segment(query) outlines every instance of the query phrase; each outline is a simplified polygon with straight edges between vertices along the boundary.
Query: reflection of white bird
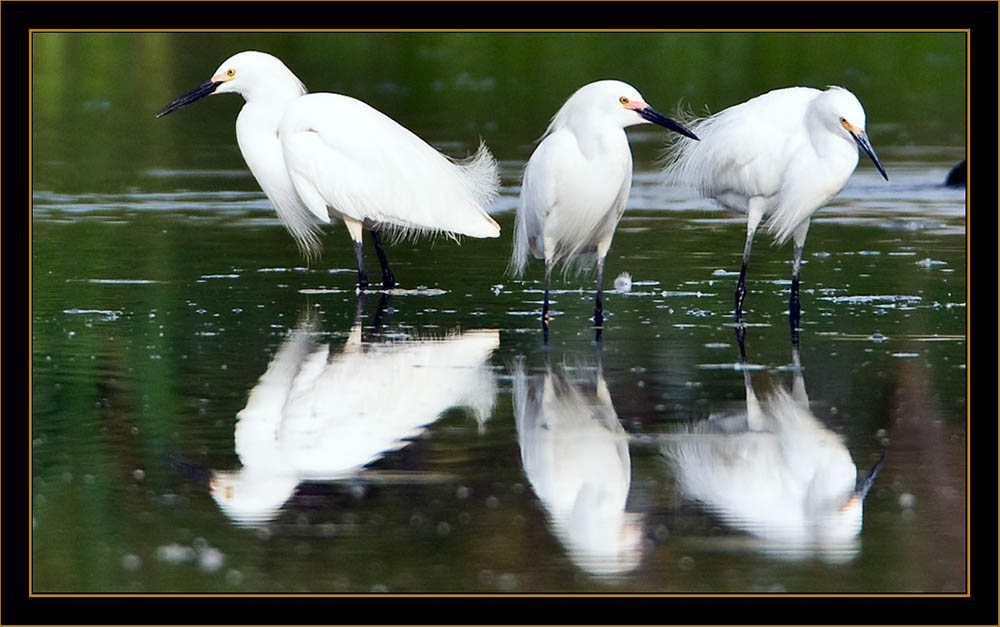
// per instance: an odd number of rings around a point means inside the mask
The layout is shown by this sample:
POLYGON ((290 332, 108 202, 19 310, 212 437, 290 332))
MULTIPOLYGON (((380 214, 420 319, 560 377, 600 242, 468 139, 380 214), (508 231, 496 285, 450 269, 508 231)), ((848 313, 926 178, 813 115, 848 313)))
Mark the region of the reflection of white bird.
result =
POLYGON ((856 467, 840 436, 826 428, 809 410, 802 376, 797 376, 792 393, 778 387, 764 404, 759 401, 750 382, 749 372, 745 370, 746 413, 712 416, 694 425, 687 434, 676 435, 663 445, 662 452, 672 463, 682 492, 719 515, 726 524, 754 535, 763 541, 762 547, 787 556, 803 556, 817 550, 831 559, 852 558, 856 550, 856 539, 862 528, 863 501, 880 467, 880 461, 864 479, 859 480, 856 467))
POLYGON ((794 236, 794 253, 790 311, 796 321, 799 314, 798 292, 801 258, 811 216, 841 190, 858 163, 858 147, 866 153, 883 177, 888 178, 865 133, 866 116, 862 105, 852 93, 840 87, 832 87, 824 91, 801 86, 772 91, 703 119, 691 122, 692 130, 698 134, 700 142, 676 142, 672 147, 666 172, 670 180, 697 188, 703 196, 713 199, 723 206, 747 214, 747 232, 740 275, 735 296, 735 319, 740 322, 745 291, 745 275, 756 228, 764 217, 776 243, 783 243, 794 236))
POLYGON ((633 570, 641 558, 642 523, 637 514, 625 512, 631 477, 628 437, 618 420, 605 382, 600 373, 590 382, 573 381, 564 373, 555 373, 548 367, 544 375, 527 376, 519 363, 513 373, 513 404, 524 471, 548 515, 556 536, 560 539, 574 563, 592 574, 607 575, 633 570))
POLYGON ((441 232, 479 237, 498 237, 501 229, 486 211, 500 184, 495 161, 484 145, 468 162, 457 164, 387 116, 364 103, 344 95, 325 93, 307 94, 303 83, 278 59, 262 52, 244 51, 225 60, 209 81, 167 105, 157 114, 158 118, 212 94, 235 92, 246 98, 236 123, 238 143, 244 159, 283 222, 304 252, 313 257, 320 249, 317 223, 329 223, 333 217, 343 220, 354 243, 361 290, 368 285, 362 251, 362 229, 370 229, 383 272, 383 284, 387 289, 396 285, 380 242, 379 231, 412 232, 441 232))
POLYGON ((588 84, 576 91, 557 112, 526 166, 515 227, 514 246, 510 267, 514 274, 522 275, 530 256, 545 260, 545 294, 543 308, 543 322, 547 320, 551 271, 556 264, 569 264, 592 257, 597 263, 597 292, 595 304, 595 324, 600 326, 603 314, 602 289, 604 262, 630 191, 632 175, 632 157, 624 127, 651 122, 696 139, 686 128, 654 111, 634 87, 619 81, 605 80, 588 84))
POLYGON ((273 518, 301 481, 334 480, 347 477, 387 454, 402 448, 451 407, 469 407, 481 421, 491 415, 495 396, 495 376, 485 364, 500 341, 496 330, 472 331, 438 340, 396 340, 390 343, 361 343, 361 324, 356 325, 341 353, 331 352, 329 345, 318 346, 312 324, 307 322, 292 332, 250 394, 246 407, 238 414, 234 444, 242 465, 241 470, 215 472, 211 484, 212 495, 227 516, 239 523, 263 523, 273 518))

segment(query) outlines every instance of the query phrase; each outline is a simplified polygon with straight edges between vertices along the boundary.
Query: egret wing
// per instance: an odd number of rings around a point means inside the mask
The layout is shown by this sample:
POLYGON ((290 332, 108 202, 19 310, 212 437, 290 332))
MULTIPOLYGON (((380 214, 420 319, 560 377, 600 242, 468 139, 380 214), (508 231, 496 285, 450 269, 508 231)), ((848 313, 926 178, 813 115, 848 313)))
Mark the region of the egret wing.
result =
POLYGON ((283 151, 295 188, 311 211, 318 216, 349 217, 361 222, 403 232, 443 232, 481 237, 499 236, 499 225, 485 212, 499 185, 495 161, 484 146, 466 163, 454 162, 384 114, 355 99, 335 94, 310 94, 297 100, 283 118, 279 131, 283 151))
POLYGON ((521 188, 521 200, 516 217, 514 249, 511 264, 516 274, 523 272, 529 254, 540 259, 545 259, 544 238, 547 230, 546 223, 550 216, 560 212, 557 208, 564 199, 559 191, 565 189, 566 180, 574 165, 574 157, 578 158, 579 152, 572 134, 564 131, 555 131, 543 139, 531 156, 525 168, 521 188))
POLYGON ((679 141, 673 145, 673 153, 667 172, 670 177, 696 187, 707 197, 715 198, 727 206, 744 211, 746 199, 755 196, 770 198, 778 194, 783 183, 785 166, 791 161, 786 156, 797 148, 788 143, 807 143, 804 118, 808 102, 821 92, 810 88, 795 87, 769 92, 690 124, 701 141, 679 141))

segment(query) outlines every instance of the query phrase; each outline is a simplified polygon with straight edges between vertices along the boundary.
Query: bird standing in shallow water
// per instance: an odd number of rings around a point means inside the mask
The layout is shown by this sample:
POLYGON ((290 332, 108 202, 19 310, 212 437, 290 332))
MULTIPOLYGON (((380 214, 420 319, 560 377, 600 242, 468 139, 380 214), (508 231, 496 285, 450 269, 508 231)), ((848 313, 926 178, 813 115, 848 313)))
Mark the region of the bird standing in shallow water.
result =
POLYGON ((485 211, 496 195, 500 184, 495 159, 482 143, 474 156, 463 162, 454 162, 384 114, 355 98, 331 93, 308 94, 303 84, 277 57, 255 51, 243 51, 224 61, 210 80, 164 107, 156 116, 161 117, 212 94, 231 92, 241 94, 246 101, 236 121, 237 140, 244 160, 306 257, 315 257, 320 250, 319 225, 337 218, 343 220, 353 241, 361 291, 369 285, 362 250, 362 230, 370 229, 382 270, 384 288, 391 289, 396 283, 383 249, 380 234, 440 233, 478 237, 499 237, 500 227, 485 211))
POLYGON ((632 177, 632 159, 625 128, 637 124, 654 123, 694 139, 699 139, 680 124, 657 113, 631 85, 616 80, 602 80, 584 86, 575 92, 556 113, 524 170, 520 204, 516 218, 513 252, 509 268, 514 275, 522 275, 530 256, 545 260, 545 292, 542 315, 543 325, 547 328, 551 274, 553 267, 596 260, 597 268, 597 290, 593 322, 599 327, 603 324, 602 284, 605 258, 629 195, 632 177))
POLYGON ((792 87, 769 92, 700 120, 691 122, 692 130, 700 136, 701 142, 677 142, 671 146, 666 172, 670 181, 690 185, 722 206, 747 213, 747 232, 740 274, 735 296, 735 320, 741 322, 747 266, 755 232, 762 219, 767 216, 766 225, 778 245, 794 237, 794 258, 789 313, 793 326, 797 327, 800 311, 798 291, 802 252, 812 214, 841 190, 858 163, 858 148, 864 151, 884 178, 888 177, 865 132, 866 115, 862 105, 851 92, 840 87, 831 87, 824 91, 803 87, 792 87))

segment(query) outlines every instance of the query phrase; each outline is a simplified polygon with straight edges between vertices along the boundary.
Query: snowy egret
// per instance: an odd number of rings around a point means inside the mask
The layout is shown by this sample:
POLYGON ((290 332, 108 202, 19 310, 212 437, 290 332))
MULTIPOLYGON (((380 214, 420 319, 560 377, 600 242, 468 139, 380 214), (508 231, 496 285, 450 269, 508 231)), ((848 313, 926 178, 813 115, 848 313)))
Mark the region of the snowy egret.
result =
POLYGON ((530 255, 545 261, 545 292, 542 316, 543 324, 547 324, 551 275, 554 265, 563 264, 567 268, 595 260, 597 268, 597 289, 594 314, 595 325, 600 326, 603 320, 602 285, 605 258, 611 244, 615 229, 623 213, 631 186, 632 159, 625 128, 637 124, 654 123, 693 139, 699 139, 680 124, 661 115, 647 104, 639 92, 629 84, 613 80, 602 80, 585 85, 571 95, 554 116, 525 168, 514 234, 514 248, 509 268, 514 275, 523 274, 530 255))
POLYGON ((467 408, 481 425, 492 415, 496 393, 495 375, 487 363, 500 342, 498 330, 471 330, 435 339, 400 339, 365 342, 360 319, 354 324, 346 343, 338 350, 324 342, 316 312, 307 311, 282 345, 250 393, 245 407, 238 413, 235 431, 235 449, 242 466, 237 470, 214 471, 210 483, 211 494, 228 518, 241 525, 262 525, 273 519, 302 482, 340 480, 362 474, 367 465, 410 444, 443 414, 456 407, 467 408))
POLYGON ((263 52, 243 51, 224 61, 210 80, 167 105, 156 116, 161 117, 212 94, 235 92, 246 100, 236 120, 236 135, 243 158, 305 256, 312 258, 320 252, 319 225, 337 218, 343 220, 354 243, 360 290, 368 286, 362 248, 363 229, 370 229, 383 274, 383 287, 392 288, 396 282, 387 261, 379 233, 395 234, 440 233, 478 237, 499 237, 500 227, 485 211, 500 187, 495 160, 484 144, 465 162, 453 161, 383 113, 352 97, 328 93, 306 93, 306 88, 281 60, 263 52))
POLYGON ((865 132, 866 114, 859 100, 849 91, 840 87, 831 87, 824 91, 801 86, 771 91, 690 124, 701 142, 674 142, 670 149, 666 171, 669 180, 692 186, 721 205, 747 214, 747 233, 735 299, 735 320, 740 322, 745 292, 745 277, 755 231, 763 218, 777 245, 794 236, 794 253, 789 314, 796 324, 799 316, 799 279, 802 253, 812 214, 841 190, 858 163, 858 148, 864 151, 884 178, 888 177, 865 132))

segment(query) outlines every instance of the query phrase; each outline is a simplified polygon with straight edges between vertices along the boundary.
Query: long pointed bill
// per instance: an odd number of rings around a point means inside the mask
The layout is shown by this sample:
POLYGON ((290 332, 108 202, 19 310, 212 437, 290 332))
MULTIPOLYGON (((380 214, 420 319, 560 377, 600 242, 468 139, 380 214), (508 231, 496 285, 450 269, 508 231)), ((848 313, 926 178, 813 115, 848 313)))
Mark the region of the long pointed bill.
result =
POLYGON ((854 495, 863 500, 873 485, 876 477, 884 464, 885 456, 884 451, 878 460, 873 466, 866 475, 857 481, 854 495))
POLYGON ((876 155, 866 132, 861 129, 856 131, 850 131, 853 138, 858 145, 872 161, 885 180, 889 180, 887 174, 882 164, 876 155))
POLYGON ((168 104, 156 115, 156 119, 162 117, 212 94, 221 83, 221 81, 210 81, 206 82, 168 104))
POLYGON ((637 114, 648 121, 656 124, 695 140, 700 140, 695 134, 677 122, 664 116, 648 105, 643 108, 635 110, 637 114))

